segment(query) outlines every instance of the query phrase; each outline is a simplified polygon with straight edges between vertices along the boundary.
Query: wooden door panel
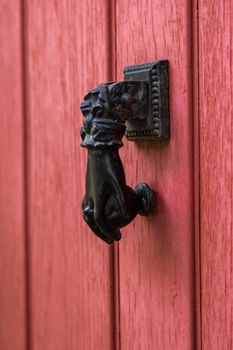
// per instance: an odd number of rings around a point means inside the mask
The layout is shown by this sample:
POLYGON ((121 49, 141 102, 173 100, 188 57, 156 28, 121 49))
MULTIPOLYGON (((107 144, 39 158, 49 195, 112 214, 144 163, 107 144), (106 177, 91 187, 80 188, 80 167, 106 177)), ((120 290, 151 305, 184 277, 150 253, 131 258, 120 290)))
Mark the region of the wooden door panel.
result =
POLYGON ((27 345, 26 276, 25 203, 24 168, 24 155, 25 145, 24 141, 23 94, 23 71, 22 48, 22 28, 21 3, 11 0, 2 0, 0 4, 0 112, 1 125, 0 130, 0 274, 1 278, 0 289, 0 349, 5 350, 25 350, 27 345))
POLYGON ((232 118, 233 112, 232 105, 233 101, 232 96, 232 39, 233 33, 232 28, 233 18, 231 1, 208 1, 200 0, 199 5, 199 62, 200 130, 200 240, 201 264, 201 315, 202 337, 202 350, 215 350, 220 349, 229 350, 233 349, 233 324, 232 320, 233 310, 233 274, 232 269, 233 249, 232 232, 233 208, 232 202, 233 194, 232 178, 233 170, 233 143, 232 139, 233 131, 232 118))
POLYGON ((118 0, 116 4, 116 45, 117 79, 123 79, 123 66, 161 59, 168 59, 170 63, 170 95, 171 139, 168 144, 139 144, 127 142, 121 152, 129 185, 134 186, 140 182, 145 181, 156 190, 157 206, 157 214, 149 218, 137 217, 134 222, 123 230, 123 237, 119 245, 119 272, 121 349, 195 349, 194 326, 194 253, 193 212, 193 181, 192 120, 191 102, 192 96, 191 81, 191 11, 189 2, 180 0, 172 1, 130 1, 118 0))
POLYGON ((232 7, 230 1, 182 0, 149 0, 145 1, 121 0, 52 1, 26 0, 21 2, 2 0, 0 4, 0 113, 1 117, 0 142, 0 348, 4 350, 51 350, 134 349, 189 350, 194 349, 211 350, 232 349, 232 307, 233 303, 232 264, 232 66, 232 7), (143 180, 156 190, 156 215, 146 218, 138 217, 128 227, 124 228, 121 242, 113 247, 105 244, 92 234, 82 220, 81 205, 85 184, 86 151, 80 149, 79 131, 82 120, 78 105, 87 91, 105 80, 123 80, 123 66, 168 58, 170 65, 170 93, 171 139, 169 143, 159 144, 126 142, 121 152, 128 183, 133 187, 143 180), (194 240, 194 219, 201 238, 194 240), (199 300, 195 303, 195 291, 199 300), (197 278, 194 282, 195 267, 197 278))
POLYGON ((92 234, 82 219, 81 204, 85 186, 86 151, 80 149, 80 128, 82 121, 79 105, 85 93, 100 82, 109 79, 108 50, 109 45, 108 16, 108 1, 38 1, 26 1, 27 19, 27 54, 28 58, 27 77, 27 100, 29 156, 28 176, 29 198, 30 260, 31 345, 34 350, 113 349, 114 345, 113 322, 113 263, 112 248, 102 242, 92 234))

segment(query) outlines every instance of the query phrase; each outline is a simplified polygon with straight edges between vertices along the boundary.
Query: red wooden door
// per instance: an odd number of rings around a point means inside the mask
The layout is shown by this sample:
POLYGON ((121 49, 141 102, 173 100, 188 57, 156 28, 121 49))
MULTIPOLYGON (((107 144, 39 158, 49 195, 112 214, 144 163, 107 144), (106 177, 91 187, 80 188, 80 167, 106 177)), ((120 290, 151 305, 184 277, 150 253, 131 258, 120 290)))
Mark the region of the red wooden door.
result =
POLYGON ((0 143, 0 350, 88 350, 97 349, 136 350, 173 349, 232 350, 232 206, 232 51, 231 1, 177 0, 161 1, 104 0, 28 1, 0 0, 0 45, 0 106, 1 114, 0 143), (107 245, 92 234, 82 219, 81 204, 85 189, 86 151, 80 148, 79 132, 82 121, 79 105, 85 93, 103 81, 123 80, 123 66, 168 58, 170 70, 170 98, 171 138, 168 144, 136 143, 125 141, 121 153, 128 184, 133 187, 143 180, 156 190, 156 215, 149 218, 138 217, 122 231, 122 240, 117 244, 107 245))

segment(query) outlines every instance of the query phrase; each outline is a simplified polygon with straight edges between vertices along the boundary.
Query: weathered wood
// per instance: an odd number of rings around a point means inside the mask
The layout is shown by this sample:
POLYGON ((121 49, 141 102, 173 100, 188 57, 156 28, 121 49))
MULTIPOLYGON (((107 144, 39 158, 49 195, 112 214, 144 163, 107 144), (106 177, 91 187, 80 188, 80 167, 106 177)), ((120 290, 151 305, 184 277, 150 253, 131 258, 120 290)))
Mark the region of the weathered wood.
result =
POLYGON ((199 68, 198 64, 199 60, 198 58, 199 50, 199 41, 198 34, 199 36, 198 23, 198 0, 193 0, 192 3, 192 74, 193 96, 193 102, 192 106, 193 112, 193 171, 194 197, 194 236, 195 240, 194 244, 195 248, 195 317, 195 332, 196 346, 195 350, 201 350, 201 292, 200 281, 201 283, 200 274, 200 205, 200 177, 199 154, 200 156, 199 143, 199 68))
POLYGON ((25 266, 25 226, 24 211, 25 207, 24 182, 24 142, 23 109, 23 98, 22 89, 23 75, 22 68, 21 3, 11 0, 2 0, 0 5, 0 112, 1 127, 0 128, 0 276, 1 280, 0 293, 0 349, 5 350, 26 350, 26 331, 25 266))
POLYGON ((194 295, 195 291, 194 276, 193 193, 192 108, 191 28, 191 3, 186 1, 132 1, 118 0, 116 9, 117 57, 117 78, 122 79, 123 66, 161 59, 169 59, 170 66, 171 141, 167 144, 137 144, 126 142, 122 152, 128 183, 134 187, 138 182, 145 181, 157 191, 157 215, 148 219, 139 217, 129 226, 123 230, 123 237, 120 243, 120 310, 121 332, 121 349, 195 349, 194 322, 194 295))
POLYGON ((99 83, 109 79, 108 51, 109 45, 108 10, 108 1, 49 1, 29 0, 27 4, 27 32, 28 66, 27 78, 28 98, 28 124, 29 158, 28 178, 29 198, 30 263, 31 282, 30 286, 31 314, 31 345, 34 350, 114 349, 113 321, 113 263, 112 248, 105 244, 92 234, 82 218, 81 203, 85 187, 86 152, 80 148, 80 136, 79 132, 82 121, 79 105, 85 93, 99 83))
POLYGON ((232 123, 233 111, 232 87, 233 83, 232 78, 232 24, 233 20, 232 11, 232 1, 210 1, 200 0, 199 5, 199 74, 200 88, 199 92, 200 100, 200 189, 201 257, 202 329, 202 350, 216 350, 220 349, 229 350, 233 349, 233 274, 232 270, 233 248, 232 236, 233 208, 232 204, 233 192, 232 180, 233 176, 233 127, 232 123))

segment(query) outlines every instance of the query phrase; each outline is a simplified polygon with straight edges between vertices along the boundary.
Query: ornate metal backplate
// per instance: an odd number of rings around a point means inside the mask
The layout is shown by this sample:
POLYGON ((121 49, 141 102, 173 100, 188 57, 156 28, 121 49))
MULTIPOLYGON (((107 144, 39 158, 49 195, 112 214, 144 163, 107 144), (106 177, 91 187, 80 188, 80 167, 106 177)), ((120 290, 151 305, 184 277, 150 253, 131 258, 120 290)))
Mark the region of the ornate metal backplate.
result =
POLYGON ((168 140, 170 136, 169 100, 169 90, 168 67, 168 60, 160 60, 162 61, 151 62, 149 63, 125 67, 124 72, 124 81, 145 81, 148 85, 147 102, 147 118, 143 120, 135 119, 126 122, 126 136, 129 141, 147 141, 168 140))

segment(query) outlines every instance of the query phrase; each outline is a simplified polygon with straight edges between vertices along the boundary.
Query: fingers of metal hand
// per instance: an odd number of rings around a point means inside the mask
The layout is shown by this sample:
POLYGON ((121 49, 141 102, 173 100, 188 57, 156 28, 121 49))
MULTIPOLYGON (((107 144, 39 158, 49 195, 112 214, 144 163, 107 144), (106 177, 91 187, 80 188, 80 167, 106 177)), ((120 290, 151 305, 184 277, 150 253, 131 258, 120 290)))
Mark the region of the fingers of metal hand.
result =
POLYGON ((94 218, 94 211, 93 207, 85 198, 82 203, 83 215, 84 219, 93 232, 100 238, 109 244, 113 242, 113 239, 103 233, 97 224, 95 223, 94 218))
POLYGON ((117 213, 118 211, 119 223, 119 227, 123 225, 125 221, 126 222, 129 221, 129 215, 124 195, 121 187, 118 181, 112 181, 109 190, 113 199, 114 197, 114 200, 117 213))
POLYGON ((97 236, 106 242, 110 244, 113 242, 113 239, 110 238, 104 234, 102 232, 92 219, 88 219, 84 218, 86 222, 96 236, 97 236))
POLYGON ((105 184, 104 190, 100 191, 96 197, 92 198, 86 196, 83 201, 82 205, 83 211, 83 216, 86 222, 95 234, 110 244, 114 240, 118 241, 121 238, 120 227, 124 226, 130 219, 125 201, 124 195, 122 191, 121 187, 118 181, 113 180, 105 184))
POLYGON ((117 242, 118 241, 121 239, 121 233, 119 229, 116 229, 114 238, 117 242))
POLYGON ((121 237, 120 231, 119 230, 119 226, 115 227, 109 225, 108 219, 104 214, 104 210, 105 204, 106 202, 104 198, 98 198, 95 203, 94 217, 94 221, 98 226, 103 233, 107 236, 115 240, 119 240, 121 237))

